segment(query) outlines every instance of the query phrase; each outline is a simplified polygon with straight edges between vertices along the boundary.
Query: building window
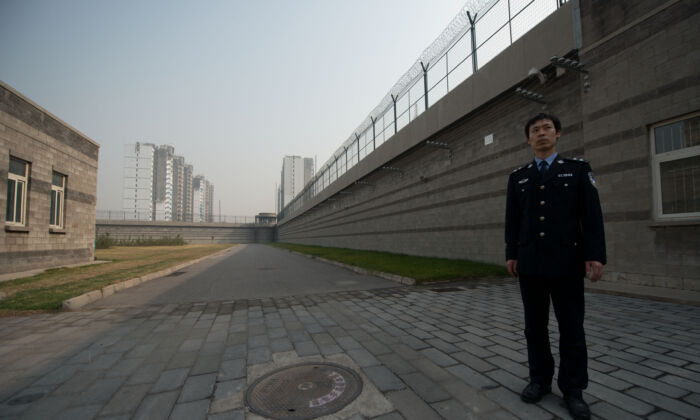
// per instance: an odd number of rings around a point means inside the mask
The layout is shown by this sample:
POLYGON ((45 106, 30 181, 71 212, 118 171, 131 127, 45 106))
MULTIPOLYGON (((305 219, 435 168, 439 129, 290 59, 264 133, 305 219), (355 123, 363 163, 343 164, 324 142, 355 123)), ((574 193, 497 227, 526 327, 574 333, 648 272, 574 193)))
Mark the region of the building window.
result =
POLYGON ((66 176, 53 171, 52 176, 51 194, 50 211, 50 226, 56 228, 62 229, 64 225, 64 203, 66 180, 66 176))
POLYGON ((29 166, 28 162, 10 156, 10 161, 8 175, 7 204, 6 211, 6 220, 7 224, 24 226, 26 222, 27 187, 29 166))
POLYGON ((677 219, 700 218, 700 112, 656 125, 651 128, 655 218, 660 219, 677 219))

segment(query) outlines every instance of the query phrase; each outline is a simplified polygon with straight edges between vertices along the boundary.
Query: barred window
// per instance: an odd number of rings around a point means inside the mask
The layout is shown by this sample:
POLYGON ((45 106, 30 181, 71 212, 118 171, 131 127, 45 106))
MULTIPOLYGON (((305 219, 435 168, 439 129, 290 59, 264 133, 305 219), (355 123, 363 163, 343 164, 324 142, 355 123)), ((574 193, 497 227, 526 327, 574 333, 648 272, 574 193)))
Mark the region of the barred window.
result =
POLYGON ((29 172, 29 163, 23 160, 10 156, 8 175, 8 180, 6 212, 6 223, 11 225, 26 226, 27 188, 29 172))
POLYGON ((655 217, 659 219, 677 219, 700 218, 700 113, 696 113, 652 126, 651 130, 655 217))

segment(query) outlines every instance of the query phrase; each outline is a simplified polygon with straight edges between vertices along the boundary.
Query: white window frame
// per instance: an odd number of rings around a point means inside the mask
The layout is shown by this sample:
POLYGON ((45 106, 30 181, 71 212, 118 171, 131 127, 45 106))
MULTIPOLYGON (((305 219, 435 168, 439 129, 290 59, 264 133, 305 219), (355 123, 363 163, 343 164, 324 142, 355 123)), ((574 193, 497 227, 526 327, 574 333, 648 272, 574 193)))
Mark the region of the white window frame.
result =
POLYGON ((655 124, 650 127, 652 174, 653 205, 654 219, 661 221, 669 221, 700 220, 700 212, 664 214, 662 204, 660 167, 663 162, 673 161, 700 155, 700 145, 694 146, 657 154, 655 144, 655 129, 662 126, 700 116, 700 112, 695 112, 684 116, 668 120, 655 124))
POLYGON ((29 162, 22 159, 11 156, 8 162, 8 181, 12 179, 15 183, 15 196, 13 200, 14 206, 13 204, 12 214, 13 220, 8 220, 7 219, 7 206, 9 206, 9 200, 6 204, 6 217, 5 224, 13 226, 26 226, 27 197, 29 174, 29 162), (23 176, 10 172, 9 165, 12 159, 24 162, 25 172, 23 176), (16 214, 18 201, 17 200, 17 192, 18 190, 17 185, 21 185, 22 197, 19 204, 20 206, 20 221, 14 220, 16 214))
POLYGON ((51 187, 50 204, 49 208, 51 213, 51 209, 53 206, 53 214, 50 214, 49 221, 49 225, 51 228, 64 229, 64 220, 65 214, 64 210, 65 206, 65 190, 67 178, 66 176, 56 171, 52 171, 51 187), (62 185, 60 186, 54 185, 53 180, 54 175, 59 175, 62 179, 62 185), (54 197, 59 197, 58 206, 54 206, 54 197), (52 224, 51 221, 51 216, 53 216, 56 223, 52 224))

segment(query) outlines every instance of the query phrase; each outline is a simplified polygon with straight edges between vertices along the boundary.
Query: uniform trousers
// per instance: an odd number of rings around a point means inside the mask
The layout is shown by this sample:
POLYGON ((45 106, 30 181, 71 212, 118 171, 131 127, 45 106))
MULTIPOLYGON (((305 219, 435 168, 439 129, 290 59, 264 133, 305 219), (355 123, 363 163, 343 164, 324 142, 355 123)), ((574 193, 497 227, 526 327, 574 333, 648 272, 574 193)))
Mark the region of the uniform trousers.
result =
POLYGON ((559 346, 560 360, 559 372, 557 384, 564 395, 581 396, 581 391, 586 388, 588 383, 586 342, 583 324, 585 307, 584 296, 583 277, 572 277, 566 278, 529 275, 520 274, 519 280, 525 315, 525 334, 527 343, 530 381, 544 385, 550 385, 554 374, 554 361, 551 353, 548 326, 550 297, 559 326, 560 340, 559 346))

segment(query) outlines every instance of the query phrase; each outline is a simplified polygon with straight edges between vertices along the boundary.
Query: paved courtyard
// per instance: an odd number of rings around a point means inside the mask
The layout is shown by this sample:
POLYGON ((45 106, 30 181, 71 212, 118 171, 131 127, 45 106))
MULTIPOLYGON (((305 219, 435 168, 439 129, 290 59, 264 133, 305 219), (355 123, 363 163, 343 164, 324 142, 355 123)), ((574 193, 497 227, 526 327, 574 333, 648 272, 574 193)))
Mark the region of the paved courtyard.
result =
MULTIPOLYGON (((359 399, 327 418, 340 419, 532 419, 569 418, 558 391, 532 406, 519 401, 519 393, 526 383, 527 372, 521 303, 516 282, 509 280, 486 280, 425 287, 392 286, 379 289, 341 291, 261 298, 141 304, 137 306, 96 304, 82 311, 0 318, 0 418, 54 419, 128 418, 149 419, 260 419, 245 406, 246 388, 262 375, 280 367, 304 361, 330 361, 353 369, 363 378, 364 386, 359 399)), ((586 330, 589 347, 590 386, 584 394, 595 418, 615 419, 638 418, 661 419, 700 418, 700 307, 597 294, 587 294, 586 330)), ((347 276, 349 271, 333 266, 339 275, 347 276)), ((323 264, 297 255, 306 264, 323 264)), ((324 266, 323 275, 334 275, 324 266)))

